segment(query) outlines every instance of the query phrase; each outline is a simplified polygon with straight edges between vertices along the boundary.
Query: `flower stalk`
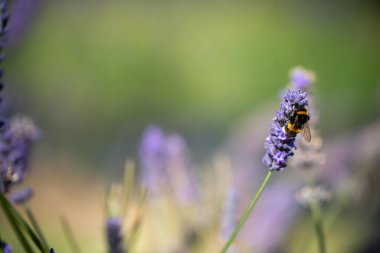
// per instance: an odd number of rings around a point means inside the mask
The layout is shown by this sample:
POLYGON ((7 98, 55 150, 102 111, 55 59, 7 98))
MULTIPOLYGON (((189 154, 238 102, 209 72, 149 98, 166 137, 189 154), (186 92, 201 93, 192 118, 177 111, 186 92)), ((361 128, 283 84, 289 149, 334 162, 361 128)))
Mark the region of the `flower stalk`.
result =
POLYGON ((325 236, 323 226, 322 217, 322 213, 320 203, 318 199, 314 199, 310 204, 311 211, 314 225, 315 234, 318 242, 319 252, 320 253, 326 253, 326 247, 325 236))
POLYGON ((252 199, 248 207, 240 220, 239 224, 236 227, 225 244, 221 251, 221 253, 226 253, 227 251, 230 247, 233 242, 252 211, 261 195, 265 187, 268 183, 273 173, 273 171, 269 170, 264 180, 256 193, 252 199))

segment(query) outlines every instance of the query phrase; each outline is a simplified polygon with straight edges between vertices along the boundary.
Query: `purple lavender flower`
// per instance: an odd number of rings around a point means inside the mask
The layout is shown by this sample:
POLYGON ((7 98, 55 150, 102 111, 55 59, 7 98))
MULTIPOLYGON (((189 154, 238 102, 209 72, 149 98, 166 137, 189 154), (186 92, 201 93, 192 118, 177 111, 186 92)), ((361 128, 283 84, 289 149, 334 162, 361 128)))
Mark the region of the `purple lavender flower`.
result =
MULTIPOLYGON (((1 64, 4 60, 4 49, 7 42, 8 29, 7 28, 10 16, 9 9, 8 1, 0 1, 0 20, 1 24, 0 31, 0 62, 1 64)), ((3 84, 2 80, 1 80, 3 76, 3 71, 0 67, 0 91, 2 90, 4 85, 3 84)), ((4 124, 4 120, 0 119, 0 129, 4 124)), ((2 100, 0 96, 0 104, 2 100)))
POLYGON ((13 45, 21 41, 25 36, 29 30, 32 25, 34 20, 38 13, 39 9, 42 5, 42 0, 19 0, 17 1, 12 1, 12 18, 9 23, 9 43, 13 45))
POLYGON ((13 249, 12 249, 11 245, 7 244, 5 241, 1 241, 1 247, 0 245, 1 249, 5 252, 3 253, 12 253, 13 249))
POLYGON ((26 202, 32 197, 33 193, 32 189, 30 187, 26 187, 19 190, 15 191, 10 194, 10 199, 12 203, 17 204, 22 204, 26 202))
POLYGON ((166 139, 167 163, 167 168, 170 179, 172 188, 177 199, 181 203, 187 203, 195 201, 197 198, 197 192, 196 181, 194 176, 194 172, 190 166, 188 157, 188 153, 187 146, 185 141, 180 135, 176 134, 171 134, 166 139))
POLYGON ((25 176, 27 167, 31 144, 39 137, 39 132, 32 121, 28 118, 24 117, 15 117, 1 129, 0 136, 0 161, 1 165, 0 176, 0 192, 8 192, 12 185, 22 182, 25 176))
POLYGON ((52 247, 49 251, 49 253, 55 253, 55 251, 52 247))
POLYGON ((239 195, 238 191, 234 188, 230 188, 225 199, 223 208, 222 213, 221 236, 223 240, 227 240, 230 236, 232 233, 238 222, 237 216, 239 208, 239 195))
POLYGON ((275 170, 279 171, 284 169, 287 165, 287 160, 294 155, 295 143, 295 137, 290 135, 285 131, 285 127, 292 117, 294 117, 297 111, 308 106, 308 101, 307 94, 301 90, 297 90, 289 89, 285 95, 284 100, 280 105, 281 109, 276 112, 276 117, 274 117, 271 126, 270 136, 266 138, 265 149, 266 149, 266 153, 263 159, 263 163, 268 166, 269 170, 275 170))
POLYGON ((118 217, 111 217, 113 218, 109 218, 106 222, 106 230, 108 246, 108 253, 121 253, 125 252, 123 248, 123 244, 122 225, 122 220, 118 217))
POLYGON ((295 182, 282 182, 279 181, 267 188, 260 200, 260 205, 257 205, 255 211, 255 215, 253 219, 247 222, 245 233, 242 234, 242 240, 247 243, 247 247, 249 247, 251 252, 269 253, 278 252, 282 252, 279 248, 289 234, 289 231, 297 218, 298 206, 294 199, 294 194, 297 187, 295 182))
POLYGON ((1 24, 0 31, 0 61, 1 63, 4 59, 3 51, 7 41, 8 30, 7 28, 10 16, 9 9, 8 1, 0 1, 0 20, 1 24))
POLYGON ((142 181, 145 186, 154 194, 158 191, 157 186, 161 183, 164 172, 167 165, 167 159, 166 140, 165 136, 163 132, 159 127, 155 126, 149 126, 144 133, 142 141, 140 145, 139 153, 139 157, 142 168, 142 181))
POLYGON ((310 85, 314 82, 315 78, 315 76, 313 72, 302 67, 294 67, 290 72, 291 86, 296 89, 299 89, 304 90, 308 89, 310 85))

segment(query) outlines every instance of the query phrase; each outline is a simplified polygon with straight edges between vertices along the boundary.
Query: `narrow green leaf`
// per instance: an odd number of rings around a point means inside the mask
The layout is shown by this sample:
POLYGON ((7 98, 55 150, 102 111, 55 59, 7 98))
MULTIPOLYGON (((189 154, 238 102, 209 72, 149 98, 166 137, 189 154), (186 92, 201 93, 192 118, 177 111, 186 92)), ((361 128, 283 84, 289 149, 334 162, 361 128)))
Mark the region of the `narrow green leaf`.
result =
POLYGON ((81 253, 82 251, 80 249, 78 242, 77 242, 73 233, 70 225, 66 217, 62 216, 61 216, 60 220, 61 226, 63 230, 65 236, 67 240, 72 252, 75 253, 81 253))
POLYGON ((127 159, 125 163, 124 176, 124 184, 123 188, 124 192, 122 201, 122 215, 125 216, 128 209, 128 205, 130 204, 131 197, 133 193, 134 184, 135 170, 135 164, 133 160, 127 159))
POLYGON ((28 217, 28 218, 36 232, 39 237, 40 240, 46 249, 49 249, 48 244, 39 225, 31 209, 26 206, 25 207, 25 211, 28 217))
POLYGON ((24 230, 30 237, 39 250, 43 253, 49 253, 49 249, 42 243, 40 239, 37 235, 29 225, 22 217, 20 214, 16 213, 15 214, 16 217, 22 225, 22 227, 24 230))
POLYGON ((43 245, 43 244, 39 238, 33 230, 28 224, 22 217, 14 208, 5 197, 2 197, 2 200, 7 207, 7 208, 11 210, 17 222, 21 225, 20 227, 26 232, 37 247, 42 253, 49 253, 49 249, 43 245))
POLYGON ((26 253, 34 253, 34 252, 31 246, 26 238, 22 232, 18 223, 18 221, 14 214, 14 209, 10 208, 10 206, 8 202, 4 196, 0 192, 0 202, 3 209, 16 235, 24 249, 26 253))

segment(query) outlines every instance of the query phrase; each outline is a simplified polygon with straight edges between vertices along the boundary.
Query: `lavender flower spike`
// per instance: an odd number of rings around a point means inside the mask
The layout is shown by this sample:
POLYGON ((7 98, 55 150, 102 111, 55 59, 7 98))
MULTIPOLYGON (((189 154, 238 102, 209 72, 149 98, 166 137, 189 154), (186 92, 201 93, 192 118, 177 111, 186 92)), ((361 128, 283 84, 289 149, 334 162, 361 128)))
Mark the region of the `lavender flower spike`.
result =
POLYGON ((160 189, 162 182, 165 177, 166 170, 167 164, 167 155, 166 138, 164 133, 160 127, 154 126, 149 126, 145 131, 143 135, 139 150, 139 158, 142 169, 141 173, 143 186, 144 185, 153 195, 157 195, 160 189))
MULTIPOLYGON (((0 1, 0 62, 1 64, 4 60, 5 56, 4 55, 4 50, 6 43, 7 45, 8 25, 10 16, 9 7, 8 1, 0 1)), ((2 90, 4 85, 2 80, 3 76, 3 70, 0 66, 0 91, 2 90)), ((4 119, 0 119, 0 128, 1 126, 2 128, 5 123, 4 119)), ((2 100, 0 96, 0 104, 2 100)))
POLYGON ((118 217, 112 217, 107 219, 106 226, 107 239, 108 247, 108 253, 121 253, 125 252, 123 248, 123 244, 122 225, 122 220, 118 217))
POLYGON ((26 117, 14 117, 0 130, 0 164, 1 167, 0 172, 0 192, 8 192, 10 188, 14 185, 22 182, 26 173, 28 164, 28 160, 32 142, 38 139, 40 132, 30 119, 26 117))
POLYGON ((295 143, 295 137, 288 134, 285 129, 287 123, 291 122, 291 120, 296 114, 298 110, 308 107, 308 100, 306 92, 299 90, 289 89, 284 96, 284 101, 280 103, 281 109, 276 112, 276 117, 274 117, 271 126, 270 135, 266 139, 265 147, 266 153, 263 159, 263 163, 268 166, 269 170, 275 170, 280 171, 284 169, 287 165, 287 160, 294 155, 293 150, 296 148, 295 143))
POLYGON ((294 68, 290 71, 291 86, 297 89, 306 90, 308 89, 310 85, 314 83, 315 79, 315 75, 313 71, 305 69, 305 68, 299 66, 294 68))
POLYGON ((234 188, 230 188, 225 199, 222 212, 221 229, 221 235, 222 239, 227 240, 231 235, 234 229, 238 223, 237 215, 239 210, 239 192, 234 188))

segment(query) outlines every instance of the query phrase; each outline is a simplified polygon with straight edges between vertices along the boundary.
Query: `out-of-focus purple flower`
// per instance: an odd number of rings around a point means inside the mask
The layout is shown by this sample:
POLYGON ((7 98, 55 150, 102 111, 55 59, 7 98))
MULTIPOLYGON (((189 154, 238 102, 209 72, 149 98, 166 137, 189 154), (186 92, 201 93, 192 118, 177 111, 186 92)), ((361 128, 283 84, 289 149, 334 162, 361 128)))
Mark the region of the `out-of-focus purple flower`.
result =
POLYGON ((284 169, 287 165, 287 160, 294 155, 293 149, 295 149, 295 137, 290 135, 286 132, 284 128, 291 118, 295 116, 296 112, 301 109, 308 107, 308 101, 307 94, 300 90, 289 89, 285 95, 284 100, 281 104, 281 109, 276 112, 276 117, 273 118, 271 125, 270 135, 271 136, 267 137, 265 145, 266 153, 263 159, 263 163, 268 166, 269 170, 275 170, 279 171, 284 169))
MULTIPOLYGON (((5 56, 4 55, 4 49, 7 43, 8 37, 8 26, 10 15, 9 10, 9 6, 8 1, 0 1, 0 52, 0 65, 4 60, 5 56)), ((4 85, 3 84, 2 80, 3 76, 3 71, 1 67, 0 68, 0 91, 2 90, 4 85)), ((4 120, 0 119, 0 129, 4 124, 4 120)), ((2 100, 2 97, 0 97, 0 104, 2 100)))
POLYGON ((0 131, 0 160, 1 164, 0 179, 0 188, 1 192, 7 192, 12 185, 22 182, 25 176, 27 168, 29 155, 32 142, 36 140, 39 136, 39 131, 31 120, 26 117, 15 117, 0 131))
POLYGON ((313 72, 302 67, 299 66, 294 68, 290 71, 291 86, 295 89, 307 90, 311 84, 315 81, 315 77, 314 72, 313 72))
POLYGON ((149 126, 145 131, 143 135, 142 141, 140 145, 139 154, 140 163, 142 167, 142 182, 153 194, 157 193, 164 177, 165 177, 165 171, 167 164, 167 155, 166 138, 163 132, 159 127, 155 126, 149 126))
POLYGON ((221 229, 221 236, 223 240, 228 240, 228 239, 232 233, 238 223, 238 216, 237 218, 239 207, 239 195, 238 191, 234 188, 230 188, 225 199, 223 208, 222 212, 221 229))
POLYGON ((49 253, 55 253, 55 251, 52 247, 49 251, 49 253))
POLYGON ((42 3, 42 0, 20 0, 16 1, 12 1, 12 18, 9 23, 10 32, 9 37, 9 44, 14 44, 20 41, 28 31, 28 29, 33 23, 34 18, 36 15, 42 3))
POLYGON ((182 203, 187 203, 195 201, 197 197, 197 192, 196 181, 194 177, 194 172, 191 168, 189 163, 187 146, 185 141, 180 135, 176 134, 172 134, 166 138, 167 162, 167 167, 172 187, 178 201, 182 203))
POLYGON ((108 246, 108 253, 121 253, 125 252, 123 248, 123 241, 122 224, 122 220, 118 217, 110 217, 106 222, 106 231, 108 246))
POLYGON ((350 177, 354 177, 361 180, 359 184, 364 185, 365 183, 361 175, 365 175, 368 177, 369 170, 378 168, 380 153, 380 142, 378 141, 380 138, 380 121, 377 121, 354 134, 352 133, 344 135, 326 142, 325 148, 327 156, 325 164, 320 167, 316 172, 323 182, 327 182, 330 187, 334 187, 334 189, 345 189, 350 185, 348 182, 350 177), (367 169, 367 173, 363 171, 367 169))
POLYGON ((324 187, 320 186, 316 186, 312 187, 308 186, 306 186, 300 189, 295 196, 298 203, 305 206, 310 206, 313 201, 324 202, 331 200, 332 196, 332 192, 324 187))
POLYGON ((5 241, 1 241, 1 248, 4 252, 5 253, 12 253, 13 250, 11 245, 7 244, 5 241))
POLYGON ((291 165, 299 169, 304 170, 314 169, 318 168, 325 163, 325 155, 322 151, 322 139, 314 128, 310 128, 313 133, 312 139, 308 144, 303 138, 296 142, 297 146, 297 152, 294 156, 291 161, 291 165))
MULTIPOLYGON (((318 111, 315 102, 314 97, 310 94, 308 95, 309 101, 308 109, 311 119, 308 123, 309 123, 310 129, 313 134, 311 141, 307 142, 302 138, 295 142, 298 148, 297 153, 292 160, 292 165, 300 169, 305 169, 316 168, 322 165, 325 161, 325 155, 322 151, 322 139, 318 133, 318 118, 319 120, 318 111)), ((297 88, 305 90, 312 90, 314 85, 315 76, 313 72, 302 67, 294 67, 291 72, 291 80, 293 88, 297 88)))
POLYGON ((32 189, 30 187, 26 187, 19 190, 15 191, 10 194, 10 199, 12 203, 17 204, 22 204, 26 202, 32 197, 33 193, 32 189))
POLYGON ((0 61, 1 63, 4 59, 3 51, 5 46, 7 42, 8 28, 9 18, 10 20, 9 6, 8 1, 3 1, 5 0, 1 1, 0 2, 0 20, 1 24, 0 33, 0 61))
POLYGON ((286 237, 296 217, 298 206, 295 202, 294 195, 297 187, 293 185, 295 183, 276 182, 276 184, 272 185, 264 192, 259 205, 256 206, 254 211, 255 213, 254 217, 248 221, 245 228, 243 228, 242 240, 247 243, 252 252, 269 253, 276 252, 280 252, 278 249, 286 237))
POLYGON ((189 164, 187 145, 183 138, 177 134, 166 136, 164 132, 157 126, 148 127, 143 136, 139 151, 139 157, 142 168, 142 182, 150 191, 154 196, 159 194, 160 188, 170 186, 174 194, 179 202, 185 203, 193 201, 197 198, 196 181, 192 170, 189 164))

